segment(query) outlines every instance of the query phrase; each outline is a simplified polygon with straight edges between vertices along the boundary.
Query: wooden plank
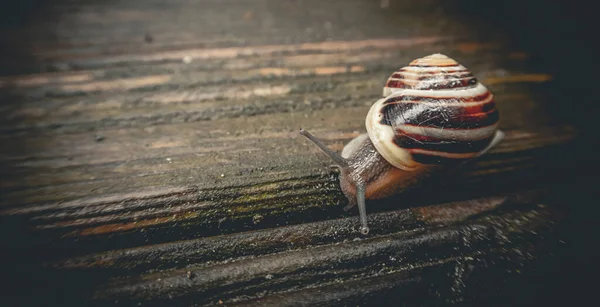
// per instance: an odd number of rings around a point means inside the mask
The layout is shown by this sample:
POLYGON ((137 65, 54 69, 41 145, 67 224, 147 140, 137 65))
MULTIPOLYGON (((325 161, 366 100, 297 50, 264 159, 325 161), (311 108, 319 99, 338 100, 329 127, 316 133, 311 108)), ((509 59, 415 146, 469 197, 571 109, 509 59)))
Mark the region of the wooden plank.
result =
POLYGON ((558 102, 554 89, 558 84, 551 68, 534 64, 540 55, 510 45, 501 32, 483 26, 477 30, 444 7, 431 11, 437 1, 332 1, 169 1, 134 1, 65 3, 47 9, 55 19, 39 18, 22 27, 2 28, 1 34, 26 57, 0 66, 8 68, 0 80, 0 143, 0 228, 11 273, 34 272, 43 285, 39 299, 51 301, 52 291, 67 284, 75 294, 66 299, 74 304, 173 305, 293 305, 299 301, 317 305, 367 303, 384 298, 436 304, 484 298, 519 269, 525 271, 561 245, 554 232, 564 217, 555 197, 586 180, 576 176, 578 130, 547 106, 558 102), (506 139, 488 154, 452 174, 443 174, 402 195, 368 204, 371 235, 359 236, 357 212, 343 212, 346 201, 323 153, 297 134, 300 127, 310 130, 336 151, 364 131, 364 117, 391 72, 415 58, 441 51, 464 64, 495 93, 506 139))
MULTIPOLYGON (((494 253, 494 249, 503 249, 503 244, 497 241, 497 236, 505 236, 505 240, 522 248, 519 244, 528 245, 533 232, 541 230, 540 225, 545 225, 552 216, 538 207, 524 214, 486 218, 498 218, 499 227, 492 227, 486 223, 471 222, 465 225, 424 232, 408 228, 406 222, 413 224, 414 215, 400 214, 389 220, 390 214, 375 216, 390 226, 401 226, 401 232, 390 235, 382 235, 358 241, 352 240, 305 249, 301 248, 303 241, 311 241, 311 233, 334 237, 339 242, 346 237, 343 229, 348 227, 333 228, 329 225, 323 228, 305 225, 313 229, 300 230, 300 243, 294 233, 270 233, 270 237, 280 237, 292 239, 293 249, 286 252, 228 262, 214 265, 194 267, 162 272, 116 281, 98 290, 96 297, 100 299, 119 300, 124 304, 150 301, 157 303, 182 299, 185 303, 190 294, 196 295, 198 304, 214 303, 218 301, 235 302, 247 292, 266 291, 274 288, 295 289, 294 284, 302 283, 305 288, 332 286, 341 280, 355 282, 390 273, 384 282, 389 282, 389 278, 397 278, 399 289, 419 279, 414 271, 439 269, 446 274, 465 258, 485 258, 487 253, 494 253), (488 245, 489 250, 479 249, 472 254, 473 246, 488 245), (265 282, 256 283, 256 279, 265 279, 265 282), (423 255, 430 255, 426 261, 423 255)), ((337 300, 339 291, 333 290, 332 295, 318 296, 312 299, 305 298, 308 303, 314 300, 324 303, 337 300)), ((463 203, 454 208, 461 207, 478 212, 481 207, 473 206, 469 208, 463 203)), ((354 295, 371 289, 358 288, 347 293, 354 295)), ((511 252, 500 252, 506 258, 519 257, 511 252)), ((482 201, 482 207, 487 209, 498 205, 482 201)), ((422 208, 424 212, 436 210, 440 208, 422 208)), ((256 242, 272 241, 266 238, 256 240, 256 242)), ((304 289, 292 294, 297 297, 304 289)), ((376 279, 375 284, 381 283, 382 279, 376 279)), ((294 301, 287 301, 287 304, 293 305, 294 301)), ((234 246, 239 242, 229 241, 234 246)), ((430 218, 425 214, 425 221, 430 218)))

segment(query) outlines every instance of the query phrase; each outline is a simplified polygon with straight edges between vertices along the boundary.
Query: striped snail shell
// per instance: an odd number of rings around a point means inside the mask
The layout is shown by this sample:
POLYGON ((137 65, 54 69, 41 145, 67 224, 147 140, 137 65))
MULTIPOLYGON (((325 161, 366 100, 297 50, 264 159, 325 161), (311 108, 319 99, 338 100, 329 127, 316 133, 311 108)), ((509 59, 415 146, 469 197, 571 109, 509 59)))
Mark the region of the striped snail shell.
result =
POLYGON ((350 202, 346 210, 357 204, 360 213, 361 231, 364 235, 368 233, 365 199, 377 199, 387 197, 405 190, 435 170, 482 155, 502 140, 504 135, 497 127, 499 118, 492 93, 474 77, 472 73, 452 59, 442 54, 434 54, 413 61, 408 65, 394 72, 387 81, 383 90, 384 97, 374 103, 367 114, 366 121, 367 134, 360 135, 347 144, 340 155, 330 150, 318 139, 303 129, 299 132, 312 141, 334 160, 340 168, 340 187, 350 202))
POLYGON ((493 94, 482 84, 462 65, 442 54, 435 54, 413 61, 409 65, 394 72, 385 85, 383 93, 386 97, 377 101, 371 108, 366 118, 366 126, 369 137, 381 155, 391 164, 398 168, 408 170, 424 165, 437 165, 474 158, 490 145, 496 134, 499 115, 495 105, 493 94))

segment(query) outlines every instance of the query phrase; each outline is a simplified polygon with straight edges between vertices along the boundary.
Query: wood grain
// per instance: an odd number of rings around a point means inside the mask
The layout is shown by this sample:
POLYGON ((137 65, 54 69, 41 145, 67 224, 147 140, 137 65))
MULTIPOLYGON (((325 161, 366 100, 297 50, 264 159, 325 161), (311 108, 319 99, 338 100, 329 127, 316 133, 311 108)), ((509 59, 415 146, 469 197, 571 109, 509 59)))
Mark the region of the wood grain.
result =
MULTIPOLYGON (((38 270, 37 278, 45 282, 56 278, 79 292, 62 302, 132 305, 190 304, 293 305, 300 301, 315 305, 366 303, 386 296, 436 304, 481 298, 501 280, 552 252, 558 241, 553 233, 563 216, 549 197, 574 181, 568 182, 578 130, 547 108, 546 102, 556 101, 554 72, 535 64, 536 55, 507 44, 507 38, 484 27, 479 34, 464 20, 455 16, 434 1, 222 1, 135 1, 64 3, 46 9, 53 17, 35 19, 23 27, 1 29, 7 40, 24 54, 1 64, 5 72, 0 78, 0 133, 0 228, 16 273, 38 270), (365 238, 359 235, 357 212, 341 210, 346 203, 327 158, 297 133, 302 126, 339 152, 347 141, 365 132, 364 118, 390 73, 415 58, 439 51, 466 65, 495 94, 506 139, 489 153, 455 173, 443 175, 406 194, 367 204, 372 234, 365 238)), ((53 298, 49 287, 40 297, 53 298)))

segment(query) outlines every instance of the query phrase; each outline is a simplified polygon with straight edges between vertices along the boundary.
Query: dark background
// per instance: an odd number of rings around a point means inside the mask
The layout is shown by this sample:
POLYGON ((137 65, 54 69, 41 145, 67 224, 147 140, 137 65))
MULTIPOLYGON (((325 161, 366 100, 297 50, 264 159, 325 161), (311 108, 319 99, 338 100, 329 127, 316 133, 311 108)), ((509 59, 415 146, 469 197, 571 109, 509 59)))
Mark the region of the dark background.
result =
MULTIPOLYGON (((523 284, 536 285, 537 291, 531 292, 531 287, 525 292, 519 283, 505 295, 513 297, 513 305, 576 305, 589 299, 594 302, 596 284, 595 263, 599 255, 597 245, 598 210, 597 187, 598 154, 596 150, 598 143, 597 133, 598 129, 598 76, 600 72, 598 61, 598 18, 596 8, 583 1, 493 1, 464 0, 460 1, 439 1, 446 11, 468 21, 475 31, 479 28, 491 29, 510 38, 510 43, 521 49, 538 55, 539 64, 555 76, 553 94, 561 98, 547 107, 557 120, 566 121, 577 127, 581 135, 577 144, 570 149, 577 152, 579 181, 587 184, 570 187, 572 192, 555 195, 557 202, 565 205, 566 221, 562 234, 571 245, 557 252, 557 258, 539 273, 523 277, 523 284)), ((61 16, 55 14, 53 7, 62 1, 21 0, 17 1, 3 1, 0 5, 0 27, 6 30, 26 27, 37 18, 60 20, 61 16)), ((30 54, 31 46, 27 37, 0 36, 0 75, 20 74, 35 71, 37 59, 30 54)), ((17 275, 3 275, 0 288, 10 290, 12 295, 29 292, 25 287, 35 287, 39 285, 18 281, 31 279, 17 275)), ((3 100, 2 104, 19 102, 3 100)), ((2 248, 5 255, 11 252, 2 248)), ((10 267, 10 262, 3 265, 10 267)))

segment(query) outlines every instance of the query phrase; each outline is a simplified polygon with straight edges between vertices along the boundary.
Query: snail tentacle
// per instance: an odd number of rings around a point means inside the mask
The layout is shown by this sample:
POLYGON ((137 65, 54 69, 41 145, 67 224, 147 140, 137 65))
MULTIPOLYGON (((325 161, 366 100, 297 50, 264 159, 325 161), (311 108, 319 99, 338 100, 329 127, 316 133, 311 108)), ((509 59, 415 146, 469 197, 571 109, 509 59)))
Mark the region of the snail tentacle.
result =
POLYGON ((367 218, 365 200, 365 192, 366 188, 364 184, 357 184, 356 189, 356 195, 359 212, 360 221, 361 225, 360 231, 363 235, 367 235, 369 232, 369 228, 367 224, 367 218))
POLYGON ((347 211, 353 208, 356 204, 356 202, 354 201, 349 201, 351 202, 342 209, 345 211, 347 211))
POLYGON ((331 150, 326 146, 317 138, 307 131, 303 129, 300 129, 300 134, 304 136, 313 142, 337 164, 341 167, 347 167, 348 164, 346 159, 345 159, 336 153, 331 150))

